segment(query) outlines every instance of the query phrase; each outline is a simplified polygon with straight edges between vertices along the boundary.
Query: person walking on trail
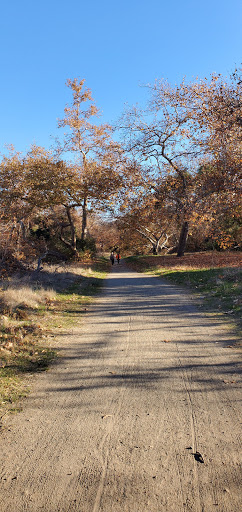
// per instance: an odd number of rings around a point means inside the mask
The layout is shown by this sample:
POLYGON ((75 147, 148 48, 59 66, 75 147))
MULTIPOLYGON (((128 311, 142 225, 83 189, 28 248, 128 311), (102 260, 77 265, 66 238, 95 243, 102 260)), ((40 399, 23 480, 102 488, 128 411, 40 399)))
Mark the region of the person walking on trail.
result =
POLYGON ((110 260, 113 266, 114 262, 114 253, 112 252, 111 251, 110 260))
POLYGON ((120 255, 120 254, 119 251, 116 255, 117 262, 119 265, 120 262, 120 258, 121 260, 120 255))

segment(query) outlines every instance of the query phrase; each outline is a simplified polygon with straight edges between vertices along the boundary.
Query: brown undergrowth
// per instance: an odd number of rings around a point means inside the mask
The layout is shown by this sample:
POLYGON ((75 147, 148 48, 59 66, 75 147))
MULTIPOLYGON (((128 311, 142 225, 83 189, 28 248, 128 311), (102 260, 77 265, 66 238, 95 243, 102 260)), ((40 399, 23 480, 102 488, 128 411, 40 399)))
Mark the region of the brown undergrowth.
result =
POLYGON ((225 252, 209 251, 207 252, 201 252, 185 254, 183 257, 179 258, 175 255, 140 256, 133 258, 133 257, 126 259, 138 270, 144 269, 157 267, 194 268, 209 268, 213 267, 218 268, 231 267, 238 268, 242 268, 242 252, 225 252))

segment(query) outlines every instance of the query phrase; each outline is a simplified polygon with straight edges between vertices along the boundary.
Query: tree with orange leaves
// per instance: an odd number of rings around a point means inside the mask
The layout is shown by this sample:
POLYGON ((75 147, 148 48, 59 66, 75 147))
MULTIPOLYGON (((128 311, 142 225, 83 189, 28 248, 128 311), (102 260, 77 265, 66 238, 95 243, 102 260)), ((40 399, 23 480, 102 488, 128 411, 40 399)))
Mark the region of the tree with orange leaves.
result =
MULTIPOLYGON (((241 160, 242 98, 240 74, 236 73, 231 80, 225 80, 218 76, 212 76, 210 82, 206 80, 198 81, 188 84, 184 81, 178 86, 173 86, 162 80, 149 87, 150 99, 145 109, 135 107, 125 112, 120 125, 126 151, 146 167, 146 172, 154 176, 154 188, 158 189, 159 200, 166 190, 166 200, 173 197, 173 203, 179 206, 180 237, 177 255, 180 256, 184 254, 189 225, 193 211, 199 208, 202 215, 208 195, 212 198, 213 182, 219 178, 225 192, 228 185, 237 198, 238 181, 241 176, 241 160), (202 165, 204 169, 208 166, 213 169, 210 175, 206 175, 211 186, 204 189, 205 180, 201 189, 201 173, 198 177, 198 171, 202 165), (166 185, 162 191, 164 180, 166 185), (201 198, 202 188, 204 193, 201 198)), ((214 195, 214 212, 216 212, 216 200, 214 195)))
POLYGON ((71 167, 72 185, 69 191, 69 201, 65 205, 68 210, 69 219, 71 224, 71 209, 77 207, 82 207, 82 226, 81 241, 83 242, 85 238, 87 230, 87 218, 88 206, 92 206, 97 203, 100 209, 105 206, 120 188, 122 184, 122 163, 120 146, 114 142, 111 136, 112 132, 111 126, 107 124, 97 124, 97 118, 100 113, 93 100, 91 90, 85 86, 85 80, 79 80, 76 78, 73 80, 67 80, 67 86, 72 90, 72 105, 64 108, 65 115, 63 119, 59 120, 58 127, 68 127, 69 131, 64 136, 64 141, 58 144, 58 151, 60 155, 66 152, 71 153, 74 157, 71 167))

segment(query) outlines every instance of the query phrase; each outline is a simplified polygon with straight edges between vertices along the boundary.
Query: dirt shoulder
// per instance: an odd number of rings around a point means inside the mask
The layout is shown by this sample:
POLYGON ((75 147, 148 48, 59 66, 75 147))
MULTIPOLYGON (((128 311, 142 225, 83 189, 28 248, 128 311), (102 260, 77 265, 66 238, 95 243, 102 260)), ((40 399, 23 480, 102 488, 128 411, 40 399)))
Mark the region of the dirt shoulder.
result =
POLYGON ((112 512, 212 512, 238 512, 241 503, 239 466, 240 460, 240 353, 233 345, 230 331, 217 319, 209 319, 198 310, 192 297, 181 289, 154 276, 144 275, 131 271, 122 264, 114 267, 108 277, 103 292, 90 308, 85 318, 76 319, 76 325, 61 330, 56 342, 61 357, 48 372, 41 373, 35 381, 33 393, 25 400, 21 414, 5 418, 4 429, 0 438, 1 467, 0 480, 1 490, 0 507, 2 511, 29 512, 45 511, 112 512))
POLYGON ((186 289, 196 297, 197 301, 202 309, 212 316, 219 317, 222 322, 230 326, 231 330, 237 333, 237 341, 238 345, 242 346, 241 340, 242 328, 242 253, 238 251, 230 252, 220 252, 212 251, 208 252, 186 253, 183 258, 179 258, 175 255, 153 256, 135 256, 125 259, 129 267, 136 271, 148 272, 167 279, 172 283, 179 285, 186 289))

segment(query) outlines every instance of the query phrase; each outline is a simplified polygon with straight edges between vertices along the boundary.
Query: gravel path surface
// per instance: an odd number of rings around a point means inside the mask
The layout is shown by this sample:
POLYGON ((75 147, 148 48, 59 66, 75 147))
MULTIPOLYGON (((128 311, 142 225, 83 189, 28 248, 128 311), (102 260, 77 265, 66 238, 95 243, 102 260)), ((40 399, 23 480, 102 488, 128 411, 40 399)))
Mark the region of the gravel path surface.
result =
POLYGON ((37 376, 32 394, 24 401, 23 412, 7 417, 0 438, 1 469, 0 474, 0 512, 122 512, 239 512, 241 506, 240 483, 240 392, 239 351, 231 346, 231 336, 228 330, 216 320, 203 316, 188 293, 158 278, 129 271, 122 263, 114 266, 106 281, 103 292, 90 309, 84 321, 69 333, 58 337, 58 343, 62 356, 50 370, 37 376))

